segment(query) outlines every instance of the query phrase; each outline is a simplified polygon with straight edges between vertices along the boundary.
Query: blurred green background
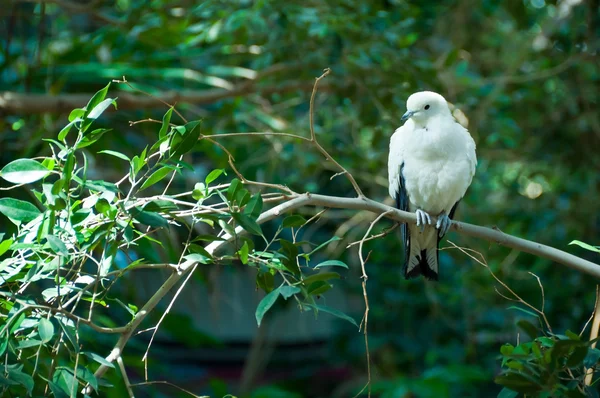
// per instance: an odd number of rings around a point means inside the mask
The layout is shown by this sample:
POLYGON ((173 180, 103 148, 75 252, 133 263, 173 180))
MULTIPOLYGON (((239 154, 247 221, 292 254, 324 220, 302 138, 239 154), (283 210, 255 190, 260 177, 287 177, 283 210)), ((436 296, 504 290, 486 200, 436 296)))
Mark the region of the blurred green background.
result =
MULTIPOLYGON (((139 89, 174 102, 187 119, 202 119, 202 134, 271 131, 309 136, 308 102, 314 79, 328 66, 333 73, 323 81, 316 103, 315 129, 321 144, 354 175, 367 197, 393 204, 387 193, 387 155, 389 139, 404 112, 406 98, 415 91, 436 90, 452 103, 456 118, 468 127, 476 142, 479 162, 474 180, 455 218, 550 245, 597 262, 598 255, 567 244, 575 239, 598 245, 599 235, 598 195, 600 190, 600 62, 600 8, 597 0, 439 1, 323 1, 53 0, 43 1, 3 0, 0 12, 0 167, 12 160, 50 153, 44 138, 53 138, 67 122, 68 112, 113 79, 125 78, 139 89)), ((346 397, 355 395, 367 381, 364 338, 352 325, 326 315, 301 314, 291 303, 280 303, 259 330, 253 314, 262 294, 255 289, 255 271, 237 267, 214 267, 194 275, 165 321, 150 353, 149 379, 167 381, 198 394, 264 397, 346 397)), ((368 262, 370 311, 369 330, 374 395, 384 397, 495 397, 501 389, 492 379, 500 372, 499 347, 506 342, 515 344, 521 331, 514 324, 527 314, 508 308, 514 304, 498 295, 490 271, 443 241, 439 284, 402 280, 400 270, 402 250, 396 234, 365 243, 365 252, 372 251, 368 262)), ((554 331, 580 331, 593 310, 596 280, 568 268, 486 242, 450 233, 446 239, 481 253, 494 273, 530 303, 539 307, 543 299, 533 271, 545 287, 545 311, 554 331)), ((302 141, 276 137, 229 137, 218 140, 235 156, 237 168, 249 179, 287 185, 296 191, 354 197, 354 191, 343 175, 330 180, 336 169, 302 141)), ((303 233, 306 240, 323 243, 333 235, 343 237, 320 255, 325 259, 341 258, 351 269, 322 300, 360 320, 363 308, 357 247, 345 247, 363 236, 373 214, 338 210, 329 212, 303 233)), ((91 174, 112 182, 126 173, 119 160, 95 152, 112 148, 133 155, 156 140, 158 126, 152 123, 129 124, 146 118, 160 119, 169 106, 147 98, 139 103, 118 100, 120 111, 106 113, 98 123, 114 130, 88 149, 91 174)), ((181 190, 190 189, 214 168, 225 168, 232 177, 224 150, 202 140, 186 159, 196 169, 179 182, 181 190)), ((166 277, 158 271, 132 274, 120 288, 130 302, 143 303, 166 277)), ((132 340, 124 353, 132 382, 144 380, 142 357, 149 336, 141 335, 132 340)), ((187 396, 166 383, 136 387, 136 395, 145 397, 187 396)), ((125 84, 113 84, 112 96, 132 90, 125 84)), ((115 376, 112 397, 127 394, 115 376)), ((109 352, 112 340, 97 341, 98 352, 109 352)), ((164 242, 177 257, 177 235, 164 242)), ((141 247, 139 257, 154 258, 141 247)), ((0 232, 10 231, 10 225, 0 225, 0 232)), ((24 189, 9 194, 28 196, 24 189)), ((376 231, 392 224, 381 222, 376 231)))

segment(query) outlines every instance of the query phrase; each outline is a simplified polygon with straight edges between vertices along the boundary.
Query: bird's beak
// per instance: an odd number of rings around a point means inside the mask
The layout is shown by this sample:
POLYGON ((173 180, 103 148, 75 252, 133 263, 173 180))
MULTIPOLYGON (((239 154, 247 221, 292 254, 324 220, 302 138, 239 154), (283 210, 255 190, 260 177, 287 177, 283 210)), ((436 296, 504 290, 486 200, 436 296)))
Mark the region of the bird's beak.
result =
POLYGON ((412 116, 417 112, 413 111, 408 111, 401 117, 401 121, 403 122, 410 118, 412 116))

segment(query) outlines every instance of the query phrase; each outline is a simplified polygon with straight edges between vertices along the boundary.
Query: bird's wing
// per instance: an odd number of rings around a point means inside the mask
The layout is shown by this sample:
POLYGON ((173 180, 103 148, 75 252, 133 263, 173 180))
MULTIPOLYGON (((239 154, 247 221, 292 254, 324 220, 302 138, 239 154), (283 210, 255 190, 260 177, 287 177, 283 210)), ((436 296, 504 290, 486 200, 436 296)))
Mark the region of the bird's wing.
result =
POLYGON ((471 174, 470 172, 469 186, 475 173, 476 168, 477 164, 476 149, 476 145, 473 139, 466 129, 464 129, 466 136, 466 150, 468 161, 469 159, 471 174))
POLYGON ((400 168, 404 162, 404 142, 406 138, 407 129, 406 124, 396 130, 390 140, 388 164, 389 193, 392 198, 397 199, 400 188, 400 168))
MULTIPOLYGON (((409 211, 409 197, 406 188, 406 182, 403 174, 404 164, 404 147, 403 142, 406 137, 408 127, 405 125, 397 129, 391 138, 388 163, 389 185, 389 192, 391 197, 395 199, 397 209, 405 211, 409 211)), ((409 262, 410 252, 410 232, 408 223, 402 223, 400 226, 400 232, 405 251, 405 259, 404 263, 405 271, 409 262)))

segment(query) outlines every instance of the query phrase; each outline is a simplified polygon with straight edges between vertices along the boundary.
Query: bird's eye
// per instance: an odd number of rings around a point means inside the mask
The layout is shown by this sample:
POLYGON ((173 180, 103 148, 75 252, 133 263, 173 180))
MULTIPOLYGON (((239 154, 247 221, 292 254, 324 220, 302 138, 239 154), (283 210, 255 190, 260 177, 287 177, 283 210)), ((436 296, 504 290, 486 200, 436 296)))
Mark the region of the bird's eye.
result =
POLYGON ((426 110, 428 110, 430 107, 430 105, 427 105, 423 108, 426 110))

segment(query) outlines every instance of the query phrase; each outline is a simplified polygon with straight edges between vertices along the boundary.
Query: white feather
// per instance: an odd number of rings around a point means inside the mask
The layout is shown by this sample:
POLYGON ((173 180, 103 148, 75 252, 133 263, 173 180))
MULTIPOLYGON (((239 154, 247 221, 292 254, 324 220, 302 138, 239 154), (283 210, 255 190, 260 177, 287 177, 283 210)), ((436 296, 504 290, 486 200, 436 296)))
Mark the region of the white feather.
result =
MULTIPOLYGON (((423 92, 412 95, 407 102, 408 111, 417 115, 412 117, 392 135, 388 162, 389 194, 395 199, 399 190, 400 168, 402 164, 406 191, 409 201, 409 210, 413 212, 420 209, 435 217, 444 212, 448 214, 456 203, 463 197, 473 178, 477 162, 474 142, 468 131, 454 120, 443 97, 435 93, 423 92)), ((409 273, 418 263, 416 256, 420 256, 421 250, 426 250, 427 259, 436 255, 437 245, 437 232, 434 227, 426 227, 424 233, 414 225, 409 226, 411 238, 411 256, 407 265, 409 273)))

